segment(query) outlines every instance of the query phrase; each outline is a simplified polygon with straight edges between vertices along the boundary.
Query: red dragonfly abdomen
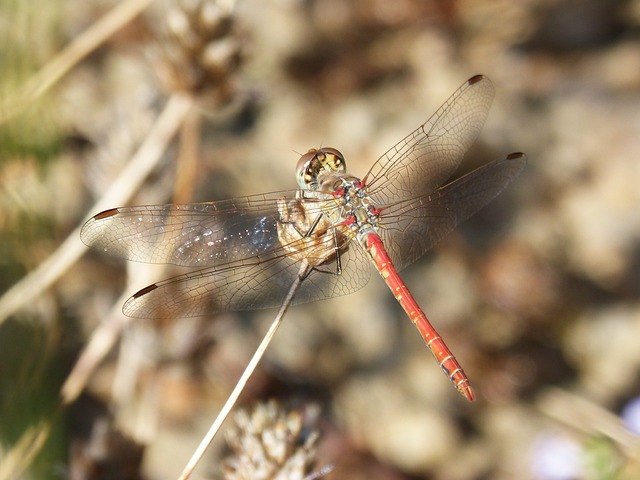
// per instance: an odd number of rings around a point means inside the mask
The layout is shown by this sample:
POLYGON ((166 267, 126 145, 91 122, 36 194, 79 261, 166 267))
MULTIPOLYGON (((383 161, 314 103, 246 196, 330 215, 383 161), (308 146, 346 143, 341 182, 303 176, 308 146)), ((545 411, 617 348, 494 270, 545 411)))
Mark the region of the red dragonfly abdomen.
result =
POLYGON ((402 280, 390 259, 380 237, 375 232, 370 232, 364 236, 365 247, 379 272, 394 295, 422 336, 427 345, 442 369, 459 392, 469 401, 473 401, 475 397, 468 378, 457 360, 447 346, 442 338, 431 324, 402 280))

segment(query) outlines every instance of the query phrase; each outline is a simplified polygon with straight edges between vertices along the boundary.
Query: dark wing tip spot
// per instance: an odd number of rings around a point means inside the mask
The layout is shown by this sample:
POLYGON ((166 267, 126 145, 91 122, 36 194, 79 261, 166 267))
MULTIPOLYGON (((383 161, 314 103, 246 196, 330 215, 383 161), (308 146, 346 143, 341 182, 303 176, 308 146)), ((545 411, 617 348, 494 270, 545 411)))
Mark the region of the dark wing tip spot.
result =
POLYGON ((92 218, 95 220, 99 220, 111 217, 118 214, 120 209, 114 208, 103 211, 92 218))
POLYGON ((484 78, 484 75, 480 74, 479 74, 472 77, 468 80, 469 85, 472 85, 479 82, 480 81, 484 78))
POLYGON ((506 159, 509 160, 513 160, 520 159, 525 157, 525 154, 521 152, 514 152, 507 155, 506 159))
POLYGON ((130 298, 135 299, 136 299, 158 288, 158 284, 152 284, 142 289, 137 292, 130 298))

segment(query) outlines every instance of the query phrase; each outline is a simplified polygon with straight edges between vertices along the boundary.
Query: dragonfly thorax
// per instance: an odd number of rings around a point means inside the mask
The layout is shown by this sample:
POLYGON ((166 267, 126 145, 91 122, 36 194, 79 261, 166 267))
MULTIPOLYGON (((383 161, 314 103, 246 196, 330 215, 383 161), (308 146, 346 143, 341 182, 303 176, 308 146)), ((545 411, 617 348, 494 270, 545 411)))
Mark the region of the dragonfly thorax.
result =
POLYGON ((338 207, 327 213, 333 224, 342 226, 344 232, 352 238, 357 238, 377 230, 379 225, 380 210, 369 195, 365 184, 356 176, 332 174, 325 177, 319 188, 322 192, 331 194, 338 207))

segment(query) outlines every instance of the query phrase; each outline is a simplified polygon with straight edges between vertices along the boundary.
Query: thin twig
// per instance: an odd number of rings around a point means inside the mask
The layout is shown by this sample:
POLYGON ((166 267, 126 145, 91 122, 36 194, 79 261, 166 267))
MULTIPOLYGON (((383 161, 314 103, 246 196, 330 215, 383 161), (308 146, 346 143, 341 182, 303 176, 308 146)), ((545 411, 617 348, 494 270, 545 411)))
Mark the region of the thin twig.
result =
POLYGON ((145 9, 154 0, 126 0, 119 3, 88 29, 78 36, 26 82, 23 91, 0 107, 0 126, 21 111, 51 88, 57 82, 72 68, 107 39, 145 9))
POLYGON ((283 317, 289 307, 294 296, 310 269, 308 264, 302 262, 300 270, 296 279, 290 288, 285 298, 279 311, 254 354, 220 412, 207 433, 197 448, 181 474, 178 480, 184 480, 188 479, 225 420, 229 414, 261 359, 281 323, 283 317))
MULTIPOLYGON (((127 202, 156 165, 193 104, 193 97, 176 93, 170 97, 163 111, 135 155, 101 199, 91 208, 90 213, 94 214, 105 209, 127 202)), ((18 310, 29 303, 53 283, 87 250, 80 240, 79 236, 81 227, 79 225, 51 256, 5 293, 0 299, 0 324, 18 310)))

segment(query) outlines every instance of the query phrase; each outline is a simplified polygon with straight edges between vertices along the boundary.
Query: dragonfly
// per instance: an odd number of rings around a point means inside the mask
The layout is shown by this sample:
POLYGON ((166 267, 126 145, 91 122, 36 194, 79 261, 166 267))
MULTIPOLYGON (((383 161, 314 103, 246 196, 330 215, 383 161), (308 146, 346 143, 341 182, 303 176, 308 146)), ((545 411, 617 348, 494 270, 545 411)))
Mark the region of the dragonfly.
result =
POLYGON ((137 262, 171 264, 199 269, 150 285, 134 294, 124 303, 123 314, 136 318, 167 318, 204 316, 228 310, 249 310, 315 301, 352 293, 366 285, 373 269, 377 270, 421 335, 445 375, 469 402, 476 397, 464 370, 397 273, 414 262, 453 229, 497 196, 523 169, 527 160, 523 153, 511 153, 453 180, 452 176, 483 127, 494 96, 494 88, 489 78, 478 74, 467 80, 429 119, 381 156, 362 179, 347 173, 344 155, 333 147, 311 149, 299 158, 296 171, 297 189, 202 203, 113 208, 99 213, 84 224, 80 235, 84 243, 105 253, 137 262))

